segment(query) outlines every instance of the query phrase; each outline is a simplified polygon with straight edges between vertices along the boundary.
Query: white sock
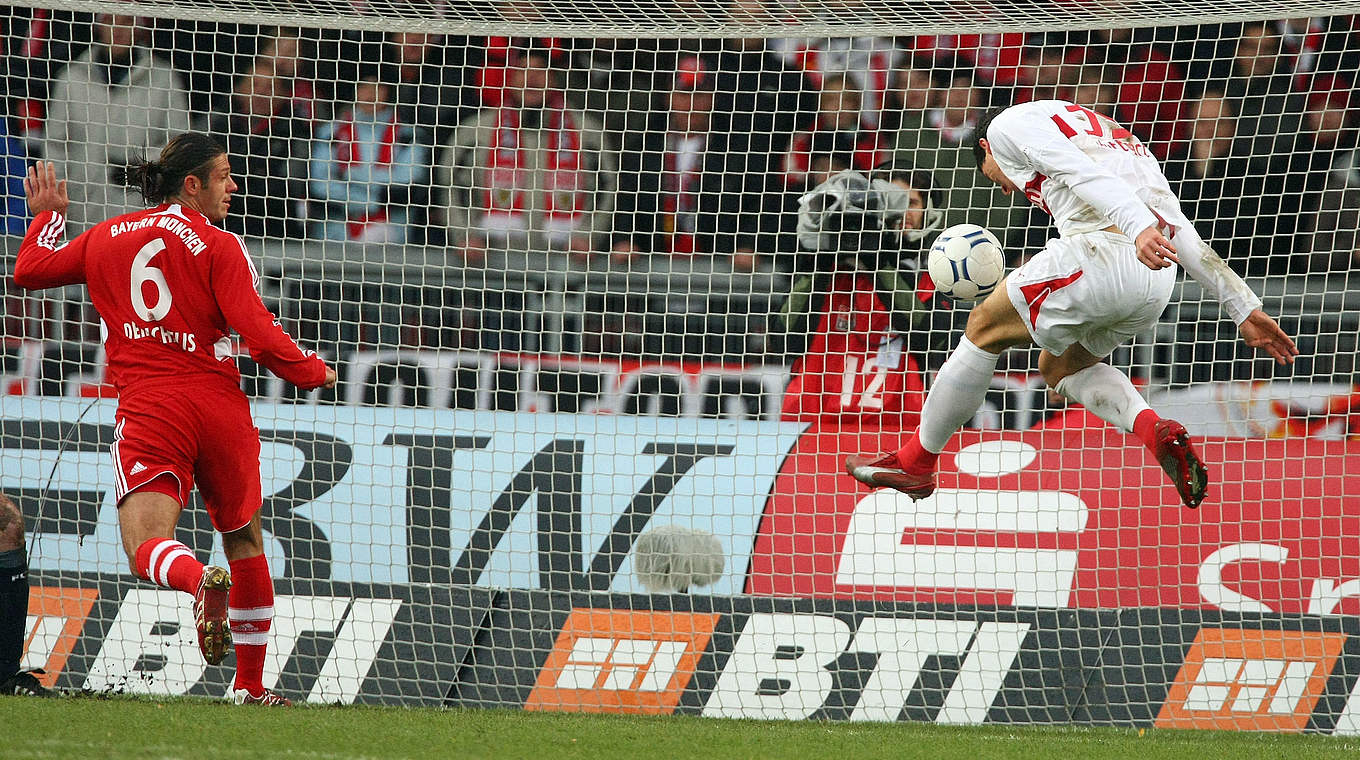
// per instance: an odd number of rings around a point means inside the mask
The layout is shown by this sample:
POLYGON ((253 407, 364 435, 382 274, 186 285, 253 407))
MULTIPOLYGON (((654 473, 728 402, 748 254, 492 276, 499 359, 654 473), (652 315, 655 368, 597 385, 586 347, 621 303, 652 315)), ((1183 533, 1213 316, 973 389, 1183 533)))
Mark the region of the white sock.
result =
POLYGON ((996 368, 999 355, 981 349, 964 337, 939 370, 923 405, 918 435, 922 447, 933 454, 942 451, 952 434, 971 419, 983 402, 996 368))
POLYGON ((1067 376, 1055 386, 1055 390, 1064 397, 1077 402, 1102 419, 1126 432, 1132 432, 1136 417, 1144 410, 1150 408, 1125 374, 1108 364, 1102 362, 1067 376))

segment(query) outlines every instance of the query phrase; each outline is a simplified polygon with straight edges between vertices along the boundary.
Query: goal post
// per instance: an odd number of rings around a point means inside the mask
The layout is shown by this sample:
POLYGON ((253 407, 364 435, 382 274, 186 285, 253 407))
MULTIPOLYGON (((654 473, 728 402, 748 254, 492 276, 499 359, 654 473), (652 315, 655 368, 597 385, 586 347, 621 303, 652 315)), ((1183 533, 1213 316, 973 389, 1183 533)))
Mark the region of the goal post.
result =
MULTIPOLYGON (((338 0, 218 3, 37 0, 4 6, 6 193, 0 345, 0 489, 23 510, 31 585, 24 663, 63 689, 222 697, 232 672, 198 660, 188 599, 130 576, 119 537, 112 457, 116 390, 106 382, 100 320, 82 287, 22 292, 10 276, 27 223, 22 168, 49 159, 71 183, 70 235, 142 204, 113 178, 181 130, 208 132, 228 151, 239 188, 223 227, 241 235, 260 274, 260 291, 287 331, 340 372, 336 389, 298 391, 234 349, 261 441, 262 519, 277 597, 265 683, 296 700, 800 719, 1091 724, 1348 733, 1360 732, 1355 614, 1360 611, 1359 289, 1351 275, 1360 239, 1360 2, 1116 2, 641 2, 338 0), (1015 268, 1057 236, 1047 213, 984 179, 971 156, 976 120, 991 107, 1056 97, 1113 120, 1159 160, 1189 219, 1300 345, 1299 361, 1282 368, 1245 346, 1217 304, 1184 275, 1159 323, 1110 355, 1158 411, 1187 425, 1212 473, 1209 500, 1188 511, 1139 442, 1046 389, 1034 349, 1006 353, 979 412, 945 449, 937 494, 922 501, 863 487, 843 472, 845 456, 896 448, 914 428, 937 369, 961 336, 971 304, 933 297, 923 258, 939 228, 966 222, 989 228, 1015 268), (879 182, 809 229, 817 186, 847 169, 879 182)), ((202 560, 225 561, 200 497, 192 497, 176 534, 202 560)))

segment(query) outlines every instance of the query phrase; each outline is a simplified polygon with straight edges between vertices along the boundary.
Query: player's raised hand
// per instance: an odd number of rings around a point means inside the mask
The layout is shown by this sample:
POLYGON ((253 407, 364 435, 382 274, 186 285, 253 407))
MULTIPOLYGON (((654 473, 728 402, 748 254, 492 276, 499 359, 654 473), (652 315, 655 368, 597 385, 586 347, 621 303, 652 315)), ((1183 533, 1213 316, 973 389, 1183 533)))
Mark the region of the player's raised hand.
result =
POLYGON ((1137 235, 1135 242, 1138 259, 1151 270, 1158 270, 1179 262, 1175 248, 1159 229, 1150 225, 1137 235))
POLYGON ((337 372, 333 369, 327 366, 326 370, 325 377, 322 387, 326 389, 332 389, 336 386, 338 378, 337 372))
POLYGON ((1250 347, 1264 350, 1272 356, 1278 364, 1291 364, 1299 353, 1294 341, 1286 334, 1276 321, 1260 309, 1255 309, 1238 327, 1245 343, 1250 347))
POLYGON ((66 180, 57 180, 55 166, 52 162, 39 161, 29 169, 24 181, 25 193, 30 212, 34 215, 49 211, 57 211, 65 216, 69 203, 66 180))

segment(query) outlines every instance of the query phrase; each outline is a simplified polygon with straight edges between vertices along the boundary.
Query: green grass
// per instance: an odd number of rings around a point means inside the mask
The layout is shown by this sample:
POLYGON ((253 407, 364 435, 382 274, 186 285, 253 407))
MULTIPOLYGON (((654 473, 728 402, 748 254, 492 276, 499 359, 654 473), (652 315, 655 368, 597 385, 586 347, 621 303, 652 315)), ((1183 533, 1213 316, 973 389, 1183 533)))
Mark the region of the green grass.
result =
POLYGON ((737 721, 683 717, 600 716, 493 711, 355 707, 241 708, 213 701, 79 698, 48 700, 0 697, 0 758, 24 758, 248 760, 362 758, 440 758, 444 760, 506 758, 607 760, 611 758, 792 758, 796 760, 848 760, 868 757, 1073 760, 1077 758, 1271 758, 1334 758, 1360 751, 1360 740, 1338 737, 1058 727, 949 727, 932 725, 737 721))

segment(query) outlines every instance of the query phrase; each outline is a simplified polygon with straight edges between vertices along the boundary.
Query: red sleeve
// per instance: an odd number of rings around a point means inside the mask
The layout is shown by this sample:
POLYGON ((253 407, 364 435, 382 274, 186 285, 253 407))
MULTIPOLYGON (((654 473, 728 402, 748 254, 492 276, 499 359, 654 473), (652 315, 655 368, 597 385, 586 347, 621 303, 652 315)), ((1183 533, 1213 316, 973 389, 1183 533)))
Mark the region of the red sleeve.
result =
POLYGON ((69 244, 62 244, 66 222, 64 215, 54 211, 39 213, 30 225, 17 254, 14 273, 15 284, 26 289, 39 289, 86 283, 85 252, 88 232, 79 236, 69 244))
POLYGON ((245 246, 238 236, 220 237, 213 251, 211 286, 218 305, 229 325, 239 333, 246 343, 253 359, 287 381, 304 389, 317 388, 325 382, 326 365, 314 352, 302 350, 282 328, 276 318, 263 303, 256 289, 258 278, 245 246))

